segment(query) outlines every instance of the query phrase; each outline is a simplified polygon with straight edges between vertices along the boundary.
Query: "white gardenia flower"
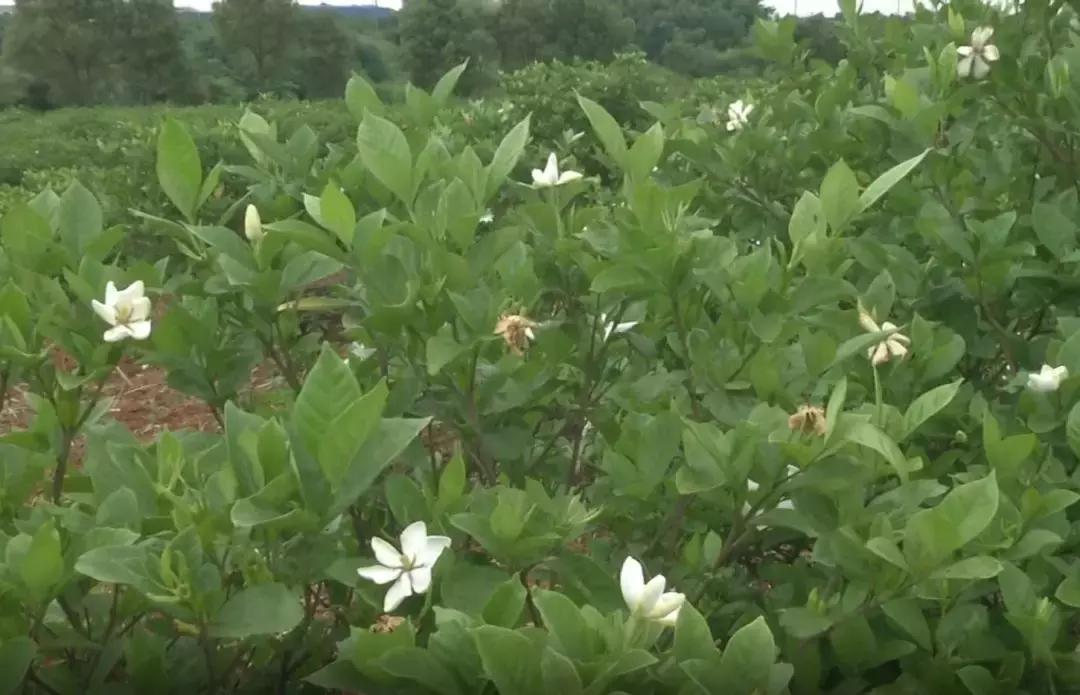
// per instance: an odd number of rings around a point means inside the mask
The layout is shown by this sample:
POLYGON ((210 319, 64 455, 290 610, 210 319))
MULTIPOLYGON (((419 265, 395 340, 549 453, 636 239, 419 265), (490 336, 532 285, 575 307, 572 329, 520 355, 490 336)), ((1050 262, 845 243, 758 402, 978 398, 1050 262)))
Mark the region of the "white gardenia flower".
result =
POLYGON ((356 570, 359 576, 379 584, 393 583, 385 595, 383 610, 388 613, 394 610, 410 595, 425 593, 430 587, 432 576, 432 568, 441 554, 451 543, 451 539, 444 536, 428 536, 424 521, 417 521, 406 527, 400 535, 401 551, 381 538, 373 537, 370 542, 378 564, 356 570))
MULTIPOLYGON (((910 338, 898 332, 893 332, 878 344, 870 347, 868 351, 868 356, 875 367, 888 362, 894 358, 903 360, 907 355, 910 338)), ((874 333, 888 331, 897 331, 897 326, 890 322, 886 321, 879 325, 869 313, 860 308, 859 313, 859 323, 867 332, 874 333)))
POLYGON ((582 174, 574 171, 565 171, 560 173, 558 166, 558 161, 555 153, 550 153, 546 166, 543 170, 535 169, 531 170, 535 188, 546 188, 561 185, 582 178, 582 174))
POLYGON ((611 336, 621 334, 627 332, 636 326, 639 322, 635 321, 616 323, 612 321, 608 321, 608 317, 606 313, 601 313, 600 318, 603 328, 603 338, 606 342, 611 336))
POLYGON ((726 126, 727 131, 731 132, 742 128, 749 123, 749 117, 754 108, 752 104, 745 103, 741 100, 737 100, 729 106, 727 111, 728 119, 726 126))
POLYGON ((150 335, 151 329, 150 313, 151 305, 149 298, 145 297, 145 290, 143 281, 136 281, 123 290, 118 290, 111 280, 106 286, 104 303, 93 300, 92 305, 95 312, 112 327, 105 332, 103 337, 106 342, 116 342, 129 338, 144 340, 150 335))
POLYGON ((1042 393, 1050 393, 1058 390, 1062 381, 1068 378, 1068 369, 1064 366, 1052 367, 1049 365, 1044 364, 1038 373, 1029 373, 1027 379, 1027 388, 1033 392, 1042 393))
POLYGON ((245 210, 244 229, 245 235, 248 240, 253 243, 257 243, 263 239, 265 235, 262 225, 260 215, 255 205, 249 204, 245 210))
POLYGON ((628 556, 623 563, 620 574, 620 585, 624 600, 633 615, 658 622, 666 626, 674 626, 681 608, 685 602, 685 594, 674 592, 664 592, 666 581, 664 575, 656 575, 646 584, 642 565, 634 558, 628 556))
POLYGON ((971 45, 957 47, 957 53, 960 58, 957 64, 957 73, 960 78, 973 77, 977 79, 984 79, 991 69, 990 64, 999 60, 1000 54, 997 47, 988 43, 994 32, 993 27, 978 27, 971 34, 971 45))
POLYGON ((491 210, 487 210, 486 212, 479 217, 479 223, 484 224, 491 224, 494 220, 494 215, 491 210))

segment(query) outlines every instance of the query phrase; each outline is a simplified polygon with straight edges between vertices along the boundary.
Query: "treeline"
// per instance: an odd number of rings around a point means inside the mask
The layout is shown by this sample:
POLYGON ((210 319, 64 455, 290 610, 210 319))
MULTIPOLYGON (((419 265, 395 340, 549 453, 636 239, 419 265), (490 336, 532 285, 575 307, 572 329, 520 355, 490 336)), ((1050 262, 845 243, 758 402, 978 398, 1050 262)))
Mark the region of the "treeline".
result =
POLYGON ((339 96, 352 71, 364 72, 376 82, 392 78, 398 48, 385 37, 393 32, 376 19, 352 18, 326 8, 301 7, 291 0, 217 0, 211 15, 176 10, 170 0, 16 0, 14 11, 0 16, 0 106, 15 103, 35 108, 106 103, 202 103, 247 99, 261 93, 308 98, 339 96))
MULTIPOLYGON (((654 63, 692 77, 756 70, 762 62, 746 41, 755 20, 771 12, 756 0, 408 0, 400 13, 368 7, 337 8, 300 6, 293 0, 217 0, 210 14, 175 10, 170 0, 16 0, 15 12, 0 15, 0 105, 20 104, 35 108, 77 104, 197 103, 240 101, 263 93, 283 97, 316 98, 339 96, 354 70, 389 88, 408 79, 428 88, 449 68, 468 59, 470 67, 459 86, 463 92, 479 93, 496 85, 500 71, 516 70, 535 61, 607 60, 619 52, 638 49, 654 63)), ((834 21, 820 17, 801 20, 797 32, 815 56, 834 61, 843 55, 834 21)))

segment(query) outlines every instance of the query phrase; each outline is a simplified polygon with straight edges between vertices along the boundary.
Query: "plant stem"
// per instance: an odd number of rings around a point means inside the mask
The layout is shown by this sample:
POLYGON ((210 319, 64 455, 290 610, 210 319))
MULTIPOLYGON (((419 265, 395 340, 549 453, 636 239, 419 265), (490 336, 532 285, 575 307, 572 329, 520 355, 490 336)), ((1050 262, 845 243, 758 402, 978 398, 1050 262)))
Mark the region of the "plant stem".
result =
POLYGON ((674 318, 682 352, 686 363, 686 376, 685 385, 689 395, 692 414, 696 420, 701 420, 701 413, 697 398, 697 389, 693 371, 687 330, 681 312, 681 307, 676 289, 670 291, 670 298, 672 302, 674 318))
POLYGON ((532 592, 527 580, 528 574, 531 570, 531 568, 522 571, 519 576, 521 583, 525 589, 526 593, 526 605, 529 611, 533 623, 535 627, 542 628, 544 624, 541 616, 533 598, 532 592))
POLYGON ((878 366, 872 365, 874 381, 876 413, 875 415, 876 423, 879 427, 884 427, 883 402, 882 388, 878 366))
POLYGON ((200 631, 200 643, 202 648, 207 676, 207 684, 206 693, 211 694, 218 692, 218 686, 214 663, 214 656, 213 647, 210 640, 205 622, 203 622, 200 631))

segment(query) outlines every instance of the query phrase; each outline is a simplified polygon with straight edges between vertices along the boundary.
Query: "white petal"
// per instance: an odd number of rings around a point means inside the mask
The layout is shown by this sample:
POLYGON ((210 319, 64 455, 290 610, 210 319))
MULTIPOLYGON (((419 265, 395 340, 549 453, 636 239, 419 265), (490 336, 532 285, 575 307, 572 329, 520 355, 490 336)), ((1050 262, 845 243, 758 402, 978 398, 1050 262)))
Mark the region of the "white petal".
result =
POLYGON ((139 297, 133 300, 131 307, 130 321, 143 321, 149 318, 151 311, 151 302, 149 298, 145 297, 139 297))
POLYGON ((109 305, 115 305, 118 292, 115 284, 111 281, 106 283, 105 298, 105 303, 109 305))
POLYGON ((968 77, 971 75, 974 58, 974 55, 970 55, 962 58, 957 65, 957 72, 959 77, 968 77))
POLYGON ((418 567, 407 573, 409 575, 413 593, 418 594, 424 593, 430 588, 432 577, 432 571, 430 567, 418 567))
POLYGON ((383 610, 388 613, 396 609, 411 593, 411 585, 409 577, 407 573, 401 573, 397 581, 392 584, 385 596, 383 610))
POLYGON ((891 339, 885 342, 887 347, 892 356, 902 359, 907 355, 907 349, 901 342, 891 339))
POLYGON ((401 547, 402 555, 411 559, 414 563, 418 561, 419 556, 424 552, 426 546, 427 534, 426 524, 422 521, 416 521, 405 528, 400 535, 401 547))
POLYGON ((133 283, 126 288, 117 292, 113 304, 132 304, 138 299, 144 296, 145 292, 144 283, 140 280, 133 283))
POLYGON ((1053 373, 1059 382, 1067 379, 1069 374, 1068 370, 1066 366, 1062 365, 1057 367, 1052 370, 1053 373))
POLYGON ((619 334, 627 332, 634 328, 639 323, 635 321, 633 322, 626 322, 615 325, 611 333, 615 334, 619 334))
POLYGON ((426 538, 424 547, 420 554, 416 557, 416 562, 423 566, 431 567, 437 560, 443 551, 451 545, 451 538, 443 536, 431 536, 426 538))
POLYGON ((679 614, 683 604, 681 604, 669 613, 657 619, 657 622, 665 626, 672 627, 676 625, 679 614))
POLYGON ((116 313, 114 307, 97 301, 98 300, 92 300, 92 308, 102 319, 111 325, 116 325, 116 313))
POLYGON ((552 185, 546 178, 544 174, 545 173, 538 169, 533 169, 532 174, 533 180, 535 185, 539 187, 546 187, 552 185))
POLYGON ((639 608, 639 612, 643 615, 651 615, 664 590, 667 581, 663 575, 656 575, 650 581, 646 583, 640 597, 639 608))
POLYGON ((387 567, 400 569, 402 567, 401 554, 396 548, 386 541, 377 537, 373 537, 370 542, 377 561, 382 565, 387 567))
POLYGON ((554 152, 550 153, 543 173, 546 181, 553 183, 557 182, 559 178, 558 161, 554 152))
POLYGON ((790 510, 794 510, 794 505, 792 501, 787 499, 783 499, 777 504, 776 509, 790 510))
POLYGON ((871 357, 871 361, 873 365, 877 366, 889 361, 889 350, 886 342, 883 341, 876 346, 871 357))
POLYGON ((990 70, 990 66, 989 63, 982 59, 981 55, 973 55, 973 68, 972 73, 975 78, 980 80, 986 77, 990 70))
POLYGON ((374 565, 357 569, 357 574, 363 578, 381 585, 389 583, 399 578, 402 573, 400 569, 391 568, 380 565, 374 565))
POLYGON ((660 620, 668 616, 673 613, 677 613, 685 601, 685 597, 682 593, 674 592, 669 592, 661 595, 650 613, 650 618, 660 620))
POLYGON ((973 48, 970 46, 959 46, 956 50, 958 55, 962 57, 970 56, 973 52, 973 48))
POLYGON ((993 27, 983 26, 975 29, 972 33, 971 39, 973 46, 983 46, 991 39, 994 33, 993 27))
POLYGON ((103 338, 106 342, 112 343, 121 341, 133 335, 132 331, 126 325, 120 325, 109 329, 104 333, 103 338))
POLYGON ((859 314, 859 322, 865 331, 873 333, 877 332, 881 329, 868 312, 860 311, 859 314))
POLYGON ((631 611, 637 611, 645 585, 643 569, 640 563, 634 558, 628 556, 623 563, 620 574, 620 586, 624 600, 631 611))
POLYGON ((990 62, 995 62, 1000 59, 1000 53, 998 48, 993 45, 988 45, 983 48, 982 55, 983 59, 990 62))
POLYGON ((129 325, 132 337, 137 340, 144 340, 148 338, 151 332, 151 322, 147 320, 145 321, 137 321, 129 325))
POLYGON ((581 173, 574 171, 565 171, 557 178, 557 184, 560 185, 581 179, 583 175, 581 173))
POLYGON ((726 129, 728 132, 732 132, 736 130, 741 126, 735 121, 729 120, 726 125, 726 129))
POLYGON ((747 490, 752 493, 758 491, 760 487, 758 483, 750 479, 747 479, 747 490))

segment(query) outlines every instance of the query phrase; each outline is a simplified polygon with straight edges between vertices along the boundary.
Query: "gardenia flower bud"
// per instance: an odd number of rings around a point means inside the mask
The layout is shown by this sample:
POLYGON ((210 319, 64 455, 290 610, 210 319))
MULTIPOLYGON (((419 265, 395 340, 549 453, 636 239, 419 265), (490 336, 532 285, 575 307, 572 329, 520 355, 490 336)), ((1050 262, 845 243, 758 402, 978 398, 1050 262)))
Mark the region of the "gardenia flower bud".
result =
POLYGON ((971 33, 971 46, 963 46, 957 47, 957 54, 961 57, 956 66, 959 77, 973 77, 977 79, 983 79, 990 71, 990 63, 995 62, 1001 57, 997 47, 988 43, 994 32, 993 27, 978 27, 971 33))
POLYGON ((1049 365, 1044 364, 1038 373, 1029 373, 1027 379, 1027 388, 1033 392, 1042 393, 1047 393, 1056 391, 1059 389, 1061 382, 1068 378, 1068 369, 1064 366, 1052 367, 1049 365))
POLYGON ((263 239, 265 235, 262 226, 260 215, 255 205, 251 204, 246 207, 244 229, 246 238, 253 243, 257 243, 263 239))
POLYGON ((620 573, 620 585, 624 600, 632 615, 654 621, 666 626, 675 626, 679 612, 685 602, 685 595, 675 592, 664 592, 666 581, 664 575, 656 575, 646 584, 642 565, 633 557, 626 557, 620 573))

